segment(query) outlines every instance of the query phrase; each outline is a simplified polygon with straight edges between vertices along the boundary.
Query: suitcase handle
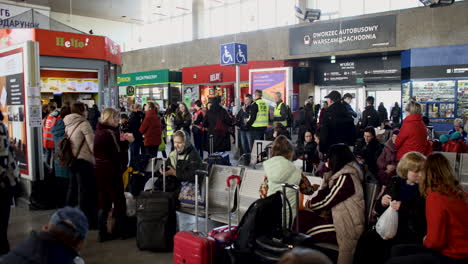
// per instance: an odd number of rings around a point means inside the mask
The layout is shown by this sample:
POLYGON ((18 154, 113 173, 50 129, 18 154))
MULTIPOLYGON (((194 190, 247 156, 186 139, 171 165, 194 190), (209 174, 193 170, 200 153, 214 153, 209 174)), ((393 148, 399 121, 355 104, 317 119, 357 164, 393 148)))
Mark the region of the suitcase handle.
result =
POLYGON ((200 170, 196 170, 195 178, 195 227, 194 232, 199 232, 198 227, 199 218, 198 213, 198 189, 199 191, 198 184, 198 180, 199 176, 204 176, 206 181, 205 182, 205 191, 206 189, 205 198, 205 230, 207 234, 208 232, 208 201, 209 177, 208 178, 209 173, 206 171, 200 170))
POLYGON ((151 161, 152 173, 151 172, 152 179, 152 192, 156 191, 155 190, 154 185, 155 164, 155 161, 160 160, 164 161, 163 162, 163 171, 162 175, 163 179, 163 192, 166 192, 166 175, 165 168, 166 160, 168 159, 155 158, 151 158, 150 163, 151 161))
MULTIPOLYGON (((290 210, 292 210, 292 208, 290 204, 286 195, 286 190, 287 188, 292 189, 295 191, 296 195, 296 232, 299 232, 299 205, 300 193, 299 195, 300 189, 298 185, 293 185, 286 183, 285 183, 280 186, 282 186, 283 198, 283 213, 284 223, 285 223, 284 227, 288 227, 286 225, 286 204, 290 205, 290 210)), ((290 212, 290 217, 292 214, 292 212, 290 212)), ((291 221, 293 220, 292 218, 291 221)), ((292 224, 291 222, 290 225, 292 224)))
POLYGON ((236 185, 240 185, 241 181, 241 179, 239 175, 232 175, 230 176, 226 179, 226 181, 227 187, 231 187, 231 182, 232 180, 236 180, 236 185))

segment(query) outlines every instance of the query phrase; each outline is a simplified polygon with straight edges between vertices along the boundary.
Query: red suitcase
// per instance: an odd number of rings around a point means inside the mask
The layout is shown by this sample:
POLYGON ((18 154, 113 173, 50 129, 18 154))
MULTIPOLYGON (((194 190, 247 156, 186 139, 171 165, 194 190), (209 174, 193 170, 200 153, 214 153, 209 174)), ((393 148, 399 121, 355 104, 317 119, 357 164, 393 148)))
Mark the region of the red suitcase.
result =
POLYGON ((201 175, 205 176, 206 182, 206 188, 205 186, 206 194, 205 199, 206 203, 205 208, 206 232, 208 232, 207 224, 208 214, 208 188, 209 184, 208 173, 204 171, 197 171, 195 179, 195 213, 196 219, 195 230, 191 232, 187 231, 182 231, 177 233, 174 238, 174 264, 210 264, 214 263, 216 247, 215 240, 198 231, 198 176, 201 175))

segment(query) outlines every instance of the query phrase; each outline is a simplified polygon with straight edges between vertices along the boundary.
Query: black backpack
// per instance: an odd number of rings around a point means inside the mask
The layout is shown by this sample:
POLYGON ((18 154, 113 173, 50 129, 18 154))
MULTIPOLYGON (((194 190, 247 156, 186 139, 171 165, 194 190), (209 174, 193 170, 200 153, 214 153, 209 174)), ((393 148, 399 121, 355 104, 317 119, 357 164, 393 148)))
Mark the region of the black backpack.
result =
POLYGON ((282 230, 282 195, 280 191, 263 199, 259 199, 250 206, 242 218, 238 228, 238 233, 237 240, 233 243, 236 250, 247 253, 252 249, 256 239, 262 236, 280 234, 282 230))
POLYGON ((86 139, 83 139, 83 141, 80 146, 76 155, 73 152, 72 143, 70 138, 83 121, 82 121, 74 128, 69 136, 65 133, 64 137, 58 142, 58 147, 56 152, 54 155, 54 157, 57 161, 60 167, 65 168, 69 168, 72 166, 80 152, 83 145, 86 139))

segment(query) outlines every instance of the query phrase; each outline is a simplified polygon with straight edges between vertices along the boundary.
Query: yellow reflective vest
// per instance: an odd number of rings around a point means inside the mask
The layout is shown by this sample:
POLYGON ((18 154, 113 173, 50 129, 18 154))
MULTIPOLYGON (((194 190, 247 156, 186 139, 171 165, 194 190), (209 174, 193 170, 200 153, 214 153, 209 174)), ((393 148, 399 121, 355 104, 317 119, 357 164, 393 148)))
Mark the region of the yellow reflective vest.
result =
MULTIPOLYGON (((280 103, 275 107, 274 112, 274 117, 277 118, 281 118, 281 108, 284 103, 282 102, 280 103)), ((280 123, 285 127, 287 127, 287 120, 282 120, 284 121, 276 121, 272 122, 275 123, 273 124, 280 123)))
POLYGON ((253 124, 252 123, 252 127, 267 127, 269 119, 268 118, 268 104, 264 101, 261 99, 259 99, 255 101, 255 105, 256 103, 258 107, 258 110, 256 118, 253 124))

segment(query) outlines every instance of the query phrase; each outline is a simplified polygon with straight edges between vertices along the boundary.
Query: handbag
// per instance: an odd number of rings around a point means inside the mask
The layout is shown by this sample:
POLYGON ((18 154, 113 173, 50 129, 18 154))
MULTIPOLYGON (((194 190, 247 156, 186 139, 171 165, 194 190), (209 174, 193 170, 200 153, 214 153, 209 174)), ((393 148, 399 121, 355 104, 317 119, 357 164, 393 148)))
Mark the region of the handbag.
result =
POLYGON ((205 207, 205 203, 204 199, 201 194, 199 188, 197 191, 195 188, 195 184, 191 182, 182 182, 181 189, 178 197, 182 207, 193 208, 195 208, 195 191, 199 192, 198 193, 198 206, 203 208, 205 207))
POLYGON ((379 219, 376 225, 376 230, 378 234, 383 238, 381 239, 388 240, 394 238, 397 232, 398 226, 398 212, 395 210, 390 206, 389 206, 379 219))

